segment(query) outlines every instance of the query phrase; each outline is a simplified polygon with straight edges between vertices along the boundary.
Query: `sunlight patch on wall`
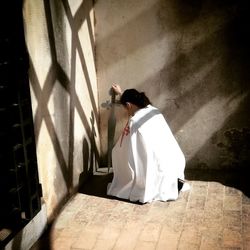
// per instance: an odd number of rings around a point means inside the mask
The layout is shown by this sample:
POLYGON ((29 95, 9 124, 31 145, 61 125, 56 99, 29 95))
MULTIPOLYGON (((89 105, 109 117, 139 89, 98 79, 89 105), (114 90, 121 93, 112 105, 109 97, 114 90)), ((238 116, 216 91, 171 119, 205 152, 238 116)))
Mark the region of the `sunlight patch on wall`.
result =
POLYGON ((187 53, 188 53, 197 45, 205 43, 208 40, 213 36, 220 33, 227 26, 230 21, 230 20, 234 18, 234 15, 230 15, 230 11, 229 13, 228 10, 223 9, 215 11, 206 13, 202 15, 189 25, 185 26, 185 28, 183 31, 184 35, 182 37, 182 44, 181 48, 182 52, 187 53))
POLYGON ((84 112, 85 114, 88 119, 88 123, 89 127, 91 127, 91 123, 90 119, 91 117, 91 113, 93 110, 93 108, 91 104, 91 99, 90 94, 88 90, 87 81, 86 77, 81 66, 81 62, 78 53, 76 53, 76 71, 79 73, 74 77, 76 77, 75 82, 75 88, 77 95, 78 98, 81 105, 84 109, 84 112))
POLYGON ((198 88, 204 88, 203 84, 204 80, 209 73, 217 66, 220 61, 219 57, 214 59, 214 60, 209 63, 205 64, 202 65, 202 68, 195 72, 190 76, 185 76, 185 78, 181 79, 181 84, 178 91, 179 91, 177 97, 176 94, 176 89, 174 88, 173 90, 169 89, 167 91, 160 92, 158 96, 153 99, 153 101, 154 105, 158 107, 159 109, 163 109, 169 105, 169 101, 173 101, 181 96, 182 96, 186 95, 184 94, 198 88))
POLYGON ((120 81, 121 75, 122 70, 122 85, 127 87, 135 87, 139 82, 143 82, 150 78, 158 72, 164 67, 166 60, 167 55, 171 48, 167 49, 164 53, 161 49, 164 43, 164 47, 167 48, 168 46, 165 39, 160 39, 152 43, 146 44, 135 51, 131 54, 129 54, 119 60, 114 64, 110 67, 106 68, 105 74, 106 74, 112 78, 114 82, 120 81), (128 75, 130 77, 125 78, 124 75, 128 75), (160 48, 157 50, 154 48, 160 48))
POLYGON ((62 86, 59 81, 56 81, 53 88, 48 104, 48 109, 50 113, 54 128, 59 142, 61 150, 62 149, 64 157, 68 160, 69 149, 68 151, 69 139, 69 106, 70 98, 69 93, 65 91, 65 90, 62 86))
POLYGON ((202 147, 211 137, 216 131, 220 130, 226 120, 234 113, 244 100, 247 97, 248 93, 244 93, 235 97, 233 95, 225 97, 215 97, 208 103, 199 109, 191 118, 176 134, 176 138, 182 138, 180 142, 185 152, 186 160, 192 159, 195 155, 202 147))
MULTIPOLYGON (((67 111, 67 115, 69 111, 64 109, 68 109, 69 101, 70 97, 68 91, 65 91, 65 90, 60 82, 61 81, 56 80, 52 90, 49 97, 48 104, 48 108, 49 112, 52 117, 58 117, 63 118, 61 117, 65 116, 65 112, 67 111), (61 111, 63 111, 62 113, 58 112, 57 113, 59 107, 61 111)), ((54 120, 53 120, 54 122, 56 121, 54 120)))
MULTIPOLYGON (((73 165, 76 166, 72 169, 73 173, 72 175, 73 177, 73 186, 75 186, 78 184, 79 180, 79 176, 83 171, 85 167, 89 167, 83 165, 87 163, 83 161, 84 157, 83 153, 89 155, 89 152, 83 152, 83 138, 87 138, 87 134, 85 129, 81 121, 81 119, 77 110, 76 108, 75 111, 75 115, 74 120, 75 118, 74 129, 74 146, 73 161, 73 165)), ((89 142, 86 143, 89 145, 89 142)))
POLYGON ((74 16, 83 2, 86 2, 83 0, 74 0, 74 4, 69 4, 70 10, 71 10, 71 14, 74 16))
POLYGON ((43 198, 46 203, 48 211, 48 215, 52 214, 52 212, 56 205, 56 199, 57 201, 56 194, 66 192, 66 186, 65 181, 62 175, 60 165, 54 151, 53 141, 52 143, 46 124, 43 120, 41 128, 38 139, 37 148, 37 152, 39 152, 37 155, 38 160, 39 178, 42 183, 46 183, 46 186, 43 187, 43 198), (59 186, 54 184, 56 182, 60 184, 60 192, 56 189, 59 188, 59 186))
POLYGON ((25 0, 24 17, 24 22, 26 41, 34 41, 31 43, 27 43, 28 50, 38 77, 41 88, 43 88, 47 75, 52 63, 51 56, 47 25, 45 17, 45 13, 44 8, 43 1, 25 0), (39 44, 39 50, 37 49, 39 44), (43 55, 42 57, 39 55, 43 55))
MULTIPOLYGON (((94 48, 91 46, 94 46, 94 44, 92 44, 91 37, 91 33, 89 29, 87 20, 85 19, 80 29, 78 34, 81 45, 82 50, 83 52, 86 65, 88 74, 91 82, 91 86, 94 91, 97 87, 96 78, 96 70, 94 62, 95 61, 94 54, 94 48)), ((96 103, 97 101, 97 92, 93 91, 95 94, 96 92, 95 98, 96 103)), ((79 57, 78 53, 77 54, 79 57)))
MULTIPOLYGON (((34 92, 32 87, 30 87, 30 92, 32 103, 31 101, 32 108, 33 118, 34 120, 34 117, 37 112, 38 103, 34 92)), ((31 83, 30 86, 32 86, 31 83)))
MULTIPOLYGON (((131 20, 137 20, 141 17, 145 17, 145 12, 151 11, 152 12, 156 4, 155 1, 149 1, 145 4, 144 0, 130 1, 118 1, 106 0, 104 1, 97 1, 95 10, 97 14, 99 20, 104 23, 105 28, 102 33, 101 30, 98 30, 98 39, 105 39, 114 36, 119 30, 123 30, 131 20)), ((103 24, 96 23, 101 27, 103 24)), ((147 17, 150 18, 150 16, 147 17)))
POLYGON ((51 6, 55 8, 57 8, 57 10, 52 8, 53 27, 54 37, 55 41, 52 42, 54 43, 56 50, 56 58, 57 62, 62 68, 64 72, 70 80, 71 67, 72 43, 72 32, 71 27, 64 8, 62 3, 58 2, 54 7, 53 3, 51 6), (59 11, 60 10, 60 16, 56 15, 55 13, 59 11), (59 6, 58 5, 60 5, 60 9, 59 6))

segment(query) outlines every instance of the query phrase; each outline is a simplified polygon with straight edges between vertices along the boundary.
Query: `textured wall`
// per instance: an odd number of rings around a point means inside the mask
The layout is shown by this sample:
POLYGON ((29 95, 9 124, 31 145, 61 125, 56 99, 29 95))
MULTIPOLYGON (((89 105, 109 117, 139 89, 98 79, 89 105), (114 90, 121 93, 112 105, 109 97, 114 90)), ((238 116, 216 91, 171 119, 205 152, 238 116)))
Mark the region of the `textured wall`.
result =
POLYGON ((24 5, 24 17, 26 41, 30 57, 30 80, 37 147, 37 154, 40 180, 43 190, 43 196, 46 203, 49 217, 53 215, 57 208, 69 197, 80 182, 99 165, 99 137, 97 125, 98 105, 96 75, 94 57, 94 14, 91 0, 82 1, 78 0, 71 1, 63 0, 41 1, 25 0, 24 5))
MULTIPOLYGON (((101 121, 100 125, 101 133, 102 149, 105 154, 107 150, 108 126, 112 112, 108 104, 111 98, 109 94, 110 85, 114 82, 118 83, 124 88, 134 87, 147 93, 154 105, 160 108, 167 120, 182 148, 188 163, 188 168, 220 169, 227 168, 243 167, 249 165, 250 138, 249 93, 249 30, 248 25, 250 13, 247 1, 237 1, 193 0, 189 1, 175 0, 126 0, 98 0, 95 6, 96 20, 96 41, 98 85, 100 102, 101 121)), ((115 138, 116 139, 126 118, 120 115, 121 108, 115 107, 115 112, 117 124, 115 138)), ((114 123, 115 118, 111 117, 114 123)))

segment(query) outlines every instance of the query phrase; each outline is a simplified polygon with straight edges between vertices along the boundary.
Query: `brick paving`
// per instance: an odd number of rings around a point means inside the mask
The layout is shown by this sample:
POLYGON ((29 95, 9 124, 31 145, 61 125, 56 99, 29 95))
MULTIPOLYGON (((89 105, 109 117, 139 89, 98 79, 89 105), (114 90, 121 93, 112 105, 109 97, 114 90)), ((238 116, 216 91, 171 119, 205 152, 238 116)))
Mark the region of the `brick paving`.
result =
POLYGON ((244 191, 232 186, 228 186, 217 181, 211 181, 187 180, 191 187, 190 191, 182 193, 177 201, 167 202, 160 202, 158 201, 143 205, 116 199, 111 199, 105 195, 105 188, 109 177, 97 177, 70 200, 62 210, 60 214, 53 224, 47 236, 43 238, 32 247, 32 250, 40 249, 67 250, 86 250, 84 249, 103 250, 109 249, 116 250, 170 250, 168 249, 193 250, 198 249, 202 250, 237 249, 250 250, 250 197, 244 193, 244 191))

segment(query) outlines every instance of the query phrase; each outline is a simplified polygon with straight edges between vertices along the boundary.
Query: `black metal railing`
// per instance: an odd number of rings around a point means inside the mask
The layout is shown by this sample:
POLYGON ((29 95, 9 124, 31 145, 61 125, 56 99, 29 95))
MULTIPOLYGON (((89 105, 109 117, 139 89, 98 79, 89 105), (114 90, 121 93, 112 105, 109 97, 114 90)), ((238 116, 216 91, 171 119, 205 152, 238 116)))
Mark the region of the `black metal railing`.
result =
POLYGON ((14 233, 34 217, 41 210, 41 187, 39 183, 33 120, 29 85, 28 70, 28 56, 25 44, 22 15, 22 5, 20 0, 18 5, 16 1, 13 7, 7 5, 1 6, 1 11, 4 7, 7 13, 11 13, 11 21, 6 20, 4 27, 0 24, 0 197, 1 201, 0 210, 0 246, 5 244, 7 239, 14 235, 14 233))

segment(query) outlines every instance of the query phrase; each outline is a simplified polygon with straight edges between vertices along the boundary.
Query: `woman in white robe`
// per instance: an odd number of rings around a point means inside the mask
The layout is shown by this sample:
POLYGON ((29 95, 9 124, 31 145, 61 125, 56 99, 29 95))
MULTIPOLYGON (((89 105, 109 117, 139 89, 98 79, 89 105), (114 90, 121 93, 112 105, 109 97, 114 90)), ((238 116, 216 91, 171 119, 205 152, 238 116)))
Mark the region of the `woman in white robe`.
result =
MULTIPOLYGON (((112 152, 112 164, 114 176, 112 182, 108 185, 107 194, 132 201, 138 201, 142 203, 150 202, 154 200, 164 201, 177 199, 179 193, 178 186, 178 182, 184 183, 185 157, 179 146, 166 121, 158 109, 152 106, 149 100, 143 92, 141 93, 134 89, 124 90, 124 92, 121 96, 120 101, 127 110, 130 118, 112 152)), ((120 86, 114 84, 113 88, 116 93, 121 93, 120 86)))

